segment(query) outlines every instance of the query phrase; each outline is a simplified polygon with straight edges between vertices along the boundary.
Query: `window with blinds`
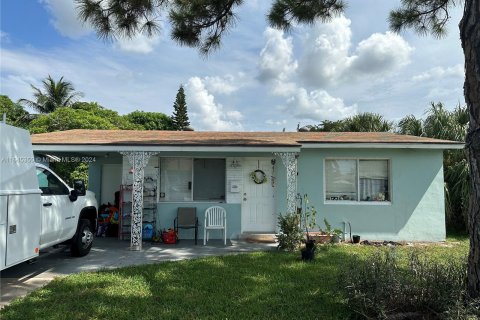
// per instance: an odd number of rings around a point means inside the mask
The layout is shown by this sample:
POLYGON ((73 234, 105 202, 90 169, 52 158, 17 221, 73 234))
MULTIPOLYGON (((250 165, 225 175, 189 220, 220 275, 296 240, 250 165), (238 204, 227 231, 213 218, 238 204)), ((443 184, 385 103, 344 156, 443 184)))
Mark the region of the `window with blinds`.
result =
POLYGON ((356 160, 326 160, 325 163, 326 191, 326 200, 336 200, 357 201, 357 165, 356 160))
POLYGON ((225 201, 225 172, 226 170, 225 159, 197 158, 161 158, 160 163, 160 201, 165 202, 202 201, 225 201))
POLYGON ((391 201, 390 195, 389 160, 369 159, 327 159, 325 162, 325 200, 340 201, 391 201))

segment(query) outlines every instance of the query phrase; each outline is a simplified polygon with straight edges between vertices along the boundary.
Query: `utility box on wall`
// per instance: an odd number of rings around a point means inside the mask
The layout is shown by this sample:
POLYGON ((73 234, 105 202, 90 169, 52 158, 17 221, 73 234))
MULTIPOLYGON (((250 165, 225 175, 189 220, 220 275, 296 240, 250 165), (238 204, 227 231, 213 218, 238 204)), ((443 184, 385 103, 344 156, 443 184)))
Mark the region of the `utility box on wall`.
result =
POLYGON ((240 191, 240 181, 238 180, 231 180, 230 183, 230 192, 233 193, 239 193, 240 191))

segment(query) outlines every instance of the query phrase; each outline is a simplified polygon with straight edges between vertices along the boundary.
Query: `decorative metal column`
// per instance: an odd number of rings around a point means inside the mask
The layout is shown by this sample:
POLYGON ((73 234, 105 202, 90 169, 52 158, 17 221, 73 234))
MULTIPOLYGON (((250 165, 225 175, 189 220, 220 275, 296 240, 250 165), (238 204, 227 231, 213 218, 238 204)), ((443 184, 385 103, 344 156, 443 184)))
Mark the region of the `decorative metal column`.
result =
POLYGON ((274 154, 280 157, 284 166, 287 170, 287 213, 291 214, 296 212, 296 205, 297 183, 297 163, 298 153, 292 152, 279 152, 274 154))
POLYGON ((130 164, 133 168, 133 177, 132 200, 131 238, 131 250, 142 250, 142 229, 143 207, 143 196, 144 174, 144 169, 152 155, 158 154, 158 152, 131 151, 133 152, 119 152, 124 156, 126 156, 130 164))

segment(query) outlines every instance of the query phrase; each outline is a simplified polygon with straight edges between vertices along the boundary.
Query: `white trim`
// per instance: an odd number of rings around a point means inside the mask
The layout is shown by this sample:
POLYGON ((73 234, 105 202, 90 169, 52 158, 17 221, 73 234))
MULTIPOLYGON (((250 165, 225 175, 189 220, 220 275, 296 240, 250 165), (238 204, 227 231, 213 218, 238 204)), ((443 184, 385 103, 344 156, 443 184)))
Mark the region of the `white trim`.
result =
POLYGON ((333 200, 324 200, 324 204, 327 205, 379 205, 388 206, 392 205, 392 201, 359 201, 333 200))
POLYGON ((187 146, 160 146, 124 145, 86 145, 68 144, 64 145, 58 144, 33 144, 32 147, 34 152, 100 152, 141 151, 170 152, 253 152, 261 153, 282 152, 300 152, 300 147, 278 147, 260 146, 256 147, 248 146, 197 146, 193 145, 187 146))
POLYGON ((439 150, 448 149, 464 149, 464 143, 454 144, 446 144, 424 143, 303 143, 301 147, 303 149, 330 149, 328 148, 337 149, 441 149, 439 150))
MULTIPOLYGON (((158 204, 177 204, 175 203, 182 204, 192 204, 197 203, 204 204, 208 203, 217 204, 230 204, 225 201, 205 200, 195 200, 181 201, 177 200, 173 201, 159 201, 158 204)), ((236 204, 235 202, 234 204, 236 204)))

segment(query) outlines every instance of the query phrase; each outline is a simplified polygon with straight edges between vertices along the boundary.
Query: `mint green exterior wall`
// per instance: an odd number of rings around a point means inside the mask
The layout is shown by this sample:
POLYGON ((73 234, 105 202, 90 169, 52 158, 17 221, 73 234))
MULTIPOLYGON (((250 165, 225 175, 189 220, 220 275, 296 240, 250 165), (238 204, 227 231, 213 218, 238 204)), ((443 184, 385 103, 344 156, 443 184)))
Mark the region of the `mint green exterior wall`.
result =
MULTIPOLYGON (((436 241, 445 240, 445 218, 443 178, 443 151, 423 149, 301 149, 298 160, 298 193, 307 194, 310 202, 317 210, 317 223, 323 227, 323 219, 326 218, 332 226, 343 230, 345 225, 348 239, 348 221, 352 227, 352 234, 358 234, 363 239, 375 240, 436 241), (357 203, 324 203, 324 161, 328 158, 390 159, 390 184, 392 201, 388 203, 361 202, 357 203)), ((230 239, 238 238, 241 232, 241 198, 229 203, 199 202, 159 202, 157 208, 157 228, 172 228, 178 206, 196 207, 200 224, 203 225, 204 212, 207 207, 219 204, 227 209, 228 228, 227 235, 230 239)), ((280 158, 268 153, 215 153, 179 152, 177 153, 162 153, 161 156, 204 157, 275 158, 275 216, 286 213, 286 170, 280 158)), ((100 159, 95 163, 90 165, 89 174, 90 178, 89 189, 95 192, 100 199, 101 187, 101 166, 105 163, 121 163, 121 157, 119 155, 100 159)), ((180 238, 193 239, 193 230, 181 230, 180 238)), ((211 239, 217 239, 221 236, 220 232, 211 234, 211 239)), ((203 227, 199 228, 199 239, 203 238, 203 227)))
MULTIPOLYGON (((358 234, 363 239, 377 240, 416 241, 440 241, 445 240, 445 219, 443 165, 443 150, 407 149, 303 149, 300 154, 298 168, 298 193, 307 194, 310 202, 317 210, 317 223, 324 227, 323 221, 325 217, 333 227, 343 229, 346 222, 350 222, 352 227, 352 234, 358 234), (368 202, 348 203, 325 203, 324 198, 324 162, 326 158, 390 159, 390 177, 391 203, 374 203, 368 202)), ((286 203, 281 203, 280 207, 285 208, 286 203)))
MULTIPOLYGON (((238 238, 240 234, 241 218, 241 204, 233 204, 209 202, 171 202, 167 203, 158 203, 157 210, 157 227, 163 229, 174 228, 174 220, 176 216, 178 207, 196 207, 198 220, 200 225, 198 233, 198 239, 203 239, 203 235, 204 231, 202 226, 204 225, 205 211, 208 207, 215 206, 220 206, 225 208, 227 212, 227 239, 234 239, 238 238)), ((194 239, 194 229, 179 229, 179 239, 194 239)), ((222 232, 219 230, 215 230, 209 232, 209 239, 222 239, 222 232)))

